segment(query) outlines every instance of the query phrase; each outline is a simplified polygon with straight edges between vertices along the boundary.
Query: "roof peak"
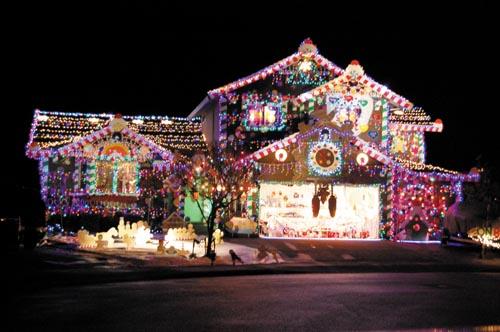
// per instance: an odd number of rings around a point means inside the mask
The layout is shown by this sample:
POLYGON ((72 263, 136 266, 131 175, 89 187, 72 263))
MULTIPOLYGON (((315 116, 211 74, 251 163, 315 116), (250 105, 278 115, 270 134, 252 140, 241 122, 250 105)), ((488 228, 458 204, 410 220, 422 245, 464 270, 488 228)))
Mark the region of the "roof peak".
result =
POLYGON ((317 46, 313 43, 312 39, 308 37, 304 40, 301 43, 298 49, 298 52, 301 53, 312 53, 317 54, 318 52, 317 46))

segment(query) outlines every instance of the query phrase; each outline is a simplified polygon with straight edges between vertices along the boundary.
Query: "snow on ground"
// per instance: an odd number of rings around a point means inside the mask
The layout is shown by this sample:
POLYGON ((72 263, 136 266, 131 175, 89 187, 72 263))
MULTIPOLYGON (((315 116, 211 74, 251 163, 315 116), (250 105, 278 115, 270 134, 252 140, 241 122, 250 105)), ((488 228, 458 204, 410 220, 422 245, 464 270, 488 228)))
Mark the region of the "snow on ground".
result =
MULTIPOLYGON (((116 240, 110 247, 102 249, 98 249, 94 247, 88 248, 78 248, 83 251, 98 253, 111 256, 116 256, 122 258, 136 259, 144 261, 145 265, 154 265, 185 266, 192 265, 196 266, 203 265, 210 265, 210 260, 204 256, 205 252, 205 247, 203 243, 194 245, 194 252, 197 258, 189 259, 189 255, 193 252, 193 241, 176 241, 164 243, 165 253, 158 252, 158 240, 152 240, 142 245, 127 249, 125 244, 121 240, 116 240)), ((276 264, 286 262, 277 251, 274 258, 272 253, 268 252, 259 255, 259 250, 251 247, 239 244, 226 242, 216 245, 215 249, 217 257, 214 265, 232 265, 232 259, 229 251, 232 250, 239 256, 244 264, 276 264)), ((58 235, 48 238, 51 241, 79 246, 75 237, 58 235)), ((236 261, 237 266, 242 263, 236 261)))

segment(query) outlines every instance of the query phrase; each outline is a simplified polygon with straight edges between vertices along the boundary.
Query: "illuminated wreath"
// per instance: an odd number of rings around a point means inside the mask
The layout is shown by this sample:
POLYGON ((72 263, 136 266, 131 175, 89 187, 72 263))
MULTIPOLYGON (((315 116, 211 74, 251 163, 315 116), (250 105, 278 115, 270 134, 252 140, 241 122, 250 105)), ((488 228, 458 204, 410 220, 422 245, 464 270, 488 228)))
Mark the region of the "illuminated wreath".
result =
POLYGON ((309 147, 308 160, 308 164, 310 172, 314 175, 325 176, 337 175, 340 173, 342 164, 341 151, 340 145, 338 143, 330 142, 318 142, 312 143, 309 147))

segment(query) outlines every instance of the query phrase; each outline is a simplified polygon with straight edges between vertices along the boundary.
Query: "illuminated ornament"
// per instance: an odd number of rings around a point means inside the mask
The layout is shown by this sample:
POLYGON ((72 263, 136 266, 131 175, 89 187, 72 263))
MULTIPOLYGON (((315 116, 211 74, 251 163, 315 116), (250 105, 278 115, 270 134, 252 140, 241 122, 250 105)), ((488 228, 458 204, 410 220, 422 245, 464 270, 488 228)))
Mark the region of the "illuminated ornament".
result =
POLYGON ((350 64, 348 66, 345 71, 345 78, 350 81, 356 81, 361 77, 364 75, 364 71, 358 60, 352 60, 350 64))
POLYGON ((306 38, 301 44, 298 49, 299 53, 317 53, 318 51, 317 47, 316 46, 310 38, 306 38))
POLYGON ((109 125, 113 131, 114 132, 120 132, 125 128, 127 127, 127 122, 122 118, 121 114, 116 114, 114 118, 110 121, 109 125))
POLYGON ((338 143, 330 142, 326 142, 320 141, 310 145, 308 156, 308 164, 310 173, 314 175, 325 176, 337 175, 340 173, 342 161, 341 158, 341 151, 340 147, 338 143))
POLYGON ((356 158, 357 163, 361 166, 366 166, 369 160, 369 159, 368 155, 362 152, 358 154, 356 158))
POLYGON ((276 160, 280 162, 284 162, 287 158, 288 154, 286 150, 284 149, 280 149, 275 152, 275 156, 276 160))

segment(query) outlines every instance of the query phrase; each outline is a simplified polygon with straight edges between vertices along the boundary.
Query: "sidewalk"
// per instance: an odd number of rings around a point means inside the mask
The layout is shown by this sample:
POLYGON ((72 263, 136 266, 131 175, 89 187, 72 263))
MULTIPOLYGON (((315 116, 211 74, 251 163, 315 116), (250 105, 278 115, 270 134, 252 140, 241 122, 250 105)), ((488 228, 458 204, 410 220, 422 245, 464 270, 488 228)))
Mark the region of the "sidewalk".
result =
POLYGON ((206 258, 191 260, 181 257, 161 255, 148 251, 105 250, 101 251, 80 249, 67 245, 54 245, 41 247, 32 252, 17 251, 8 255, 6 275, 14 284, 8 286, 7 292, 28 292, 43 288, 121 282, 156 280, 170 278, 188 278, 245 275, 309 273, 349 273, 370 272, 374 273, 397 272, 500 272, 500 252, 489 252, 484 260, 479 259, 479 252, 462 248, 442 248, 437 244, 407 244, 384 241, 367 242, 355 241, 270 240, 262 239, 227 239, 225 244, 217 247, 218 256, 214 266, 210 266, 210 261, 206 258), (258 248, 263 245, 277 250, 279 263, 269 257, 261 263, 256 262, 255 254, 258 248), (228 253, 229 248, 235 250, 245 263, 233 266, 228 253))

